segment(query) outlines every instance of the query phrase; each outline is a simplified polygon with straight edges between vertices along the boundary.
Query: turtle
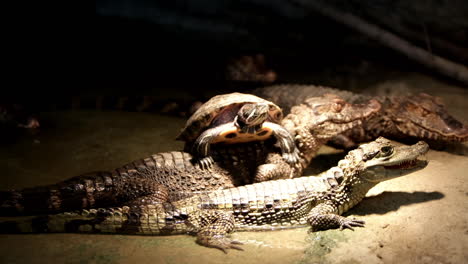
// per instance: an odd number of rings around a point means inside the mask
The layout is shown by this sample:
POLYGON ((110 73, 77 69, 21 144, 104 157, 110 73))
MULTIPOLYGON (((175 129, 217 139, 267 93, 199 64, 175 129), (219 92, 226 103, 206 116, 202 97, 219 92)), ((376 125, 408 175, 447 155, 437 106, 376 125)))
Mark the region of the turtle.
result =
POLYGON ((210 168, 214 162, 213 158, 210 155, 210 145, 217 143, 231 144, 265 140, 270 138, 275 137, 281 150, 283 159, 290 164, 296 164, 299 158, 297 149, 293 138, 287 130, 279 124, 283 117, 282 108, 271 102, 251 94, 235 92, 233 93, 223 94, 214 96, 201 106, 197 110, 188 120, 176 139, 184 141, 191 147, 191 151, 201 168, 210 168))

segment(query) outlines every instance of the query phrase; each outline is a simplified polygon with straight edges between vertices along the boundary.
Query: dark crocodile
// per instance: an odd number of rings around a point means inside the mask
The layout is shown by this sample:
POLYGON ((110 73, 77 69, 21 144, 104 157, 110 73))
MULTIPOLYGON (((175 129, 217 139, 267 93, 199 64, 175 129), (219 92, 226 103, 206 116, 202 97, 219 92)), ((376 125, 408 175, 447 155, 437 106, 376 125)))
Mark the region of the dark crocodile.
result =
POLYGON ((301 151, 299 164, 291 165, 284 162, 278 149, 272 140, 262 142, 228 145, 213 144, 212 153, 215 163, 211 171, 204 170, 193 164, 192 155, 182 152, 160 153, 147 158, 135 161, 109 172, 94 172, 72 178, 59 183, 46 186, 0 192, 0 215, 31 214, 56 212, 101 206, 117 206, 134 198, 158 192, 163 196, 185 193, 189 195, 194 192, 214 190, 268 180, 300 176, 320 147, 329 139, 338 134, 359 124, 380 110, 380 105, 375 101, 370 101, 366 104, 349 104, 335 96, 328 95, 310 99, 285 118, 285 127, 295 136, 295 140, 301 151), (340 111, 330 110, 340 104, 340 111))
POLYGON ((136 199, 117 208, 106 208, 69 212, 53 215, 40 216, 28 219, 4 220, 0 225, 2 232, 66 232, 111 233, 149 235, 162 235, 191 233, 197 235, 197 242, 202 245, 220 249, 224 251, 231 248, 240 249, 239 242, 233 241, 226 236, 231 232, 245 230, 265 230, 280 229, 310 225, 313 231, 335 228, 343 229, 364 226, 364 221, 340 216, 360 202, 371 188, 380 182, 411 173, 426 166, 427 162, 417 158, 428 151, 428 145, 423 141, 411 146, 396 146, 386 139, 381 137, 352 151, 334 167, 318 176, 311 176, 271 181, 200 194, 174 202, 161 202, 159 197, 152 195, 136 199))
POLYGON ((111 171, 104 171, 92 172, 77 176, 58 183, 45 186, 0 192, 0 198, 2 202, 0 209, 1 215, 30 214, 61 212, 67 210, 117 205, 135 198, 151 194, 160 196, 164 199, 174 193, 194 193, 207 190, 213 190, 232 187, 245 184, 244 180, 254 167, 263 159, 266 154, 256 150, 266 150, 261 142, 257 144, 239 145, 235 148, 224 149, 219 152, 215 150, 213 154, 217 160, 221 160, 225 162, 219 162, 210 171, 201 169, 198 164, 192 162, 192 156, 188 153, 177 151, 154 154, 147 158, 137 160, 111 171), (236 165, 237 170, 232 170, 231 164, 224 166, 225 163, 231 163, 242 156, 247 161, 236 165))
POLYGON ((412 138, 418 140, 424 140, 431 144, 431 146, 436 146, 441 143, 462 142, 468 140, 468 126, 459 121, 449 114, 441 99, 424 93, 416 94, 409 96, 373 96, 362 94, 358 94, 347 91, 322 86, 285 84, 287 85, 276 85, 257 89, 253 91, 254 94, 278 104, 286 114, 293 106, 302 103, 306 98, 320 96, 327 93, 334 93, 350 103, 359 103, 369 100, 373 98, 379 101, 382 107, 379 113, 366 121, 352 129, 347 131, 333 140, 334 145, 349 148, 355 147, 360 142, 367 142, 380 136, 400 140, 412 138))
POLYGON ((277 152, 270 152, 267 157, 266 164, 259 166, 257 177, 259 181, 282 178, 278 176, 288 173, 293 177, 301 176, 304 169, 308 167, 310 163, 320 148, 330 140, 342 133, 350 129, 361 126, 365 121, 372 118, 379 113, 381 106, 376 100, 372 99, 359 104, 351 104, 334 94, 325 94, 319 97, 312 97, 307 99, 302 103, 291 108, 289 114, 282 120, 281 125, 285 127, 294 138, 300 154, 300 160, 298 166, 294 166, 286 167, 284 162, 277 152), (266 167, 270 170, 266 172, 266 167), (263 176, 268 174, 268 178, 263 176), (287 171, 285 168, 291 168, 287 171))

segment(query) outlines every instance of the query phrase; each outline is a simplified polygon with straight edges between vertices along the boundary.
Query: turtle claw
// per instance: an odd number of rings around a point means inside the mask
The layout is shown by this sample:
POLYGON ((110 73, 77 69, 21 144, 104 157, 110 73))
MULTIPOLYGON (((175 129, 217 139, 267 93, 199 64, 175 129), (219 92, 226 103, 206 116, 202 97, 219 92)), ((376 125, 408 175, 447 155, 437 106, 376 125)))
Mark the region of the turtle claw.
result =
POLYGON ((296 164, 299 160, 299 154, 297 149, 293 149, 295 150, 291 153, 283 153, 282 156, 285 161, 289 164, 292 165, 296 164))
POLYGON ((205 170, 211 170, 214 164, 214 161, 212 157, 210 156, 206 157, 205 157, 199 160, 198 163, 200 167, 201 168, 205 170))

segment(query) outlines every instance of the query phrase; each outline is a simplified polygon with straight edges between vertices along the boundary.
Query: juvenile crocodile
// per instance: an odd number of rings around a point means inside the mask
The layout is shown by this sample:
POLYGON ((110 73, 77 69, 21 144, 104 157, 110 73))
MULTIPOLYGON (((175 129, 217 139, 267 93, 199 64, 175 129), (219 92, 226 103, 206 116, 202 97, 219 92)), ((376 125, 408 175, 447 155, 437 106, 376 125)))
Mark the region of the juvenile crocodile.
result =
POLYGON ((229 249, 240 249, 239 242, 230 240, 227 236, 230 232, 245 230, 265 230, 280 229, 310 225, 313 231, 335 228, 342 229, 365 226, 363 221, 340 216, 361 201, 370 188, 383 181, 411 173, 426 166, 428 162, 417 159, 428 151, 428 145, 421 141, 411 146, 396 146, 386 139, 381 137, 371 143, 365 144, 352 151, 334 167, 318 176, 311 176, 265 182, 201 194, 174 202, 160 202, 159 197, 150 196, 137 199, 118 208, 104 208, 42 216, 14 221, 6 220, 1 223, 0 227, 3 232, 85 232, 134 234, 143 235, 163 235, 191 233, 197 235, 197 242, 202 245, 220 249, 225 252, 229 249))
POLYGON ((264 164, 258 167, 258 171, 255 177, 256 182, 267 180, 283 178, 289 174, 290 178, 302 175, 304 169, 308 167, 311 161, 321 147, 336 136, 346 131, 355 127, 359 127, 362 123, 376 115, 380 110, 381 106, 376 100, 372 99, 361 104, 350 104, 338 96, 333 94, 325 94, 319 97, 312 97, 307 99, 302 103, 291 108, 289 114, 282 120, 281 124, 294 138, 300 154, 299 163, 294 166, 287 166, 278 153, 274 152, 269 153, 264 164))
POLYGON ((175 193, 179 194, 222 189, 273 179, 290 178, 301 175, 304 169, 318 150, 327 140, 340 133, 355 126, 378 111, 381 106, 373 100, 365 104, 349 104, 335 96, 328 95, 309 99, 306 104, 301 105, 285 119, 285 125, 293 135, 297 135, 296 128, 303 137, 296 137, 296 144, 301 148, 300 162, 293 166, 285 162, 278 149, 271 140, 233 145, 213 145, 212 152, 215 163, 210 171, 204 170, 193 163, 193 158, 189 153, 179 152, 160 153, 144 159, 137 160, 117 169, 107 172, 94 172, 72 178, 52 185, 0 192, 0 215, 37 214, 97 207, 118 206, 127 201, 156 192, 163 196, 170 196, 175 193), (331 111, 338 103, 341 111, 331 111))
POLYGON ((261 142, 257 144, 240 145, 227 151, 213 152, 216 160, 223 160, 232 162, 234 155, 244 156, 249 162, 237 164, 237 171, 226 169, 221 161, 209 171, 201 169, 198 164, 192 162, 193 157, 188 153, 178 151, 159 153, 143 159, 136 160, 111 171, 103 171, 91 172, 71 178, 59 183, 43 186, 0 192, 0 215, 51 213, 86 208, 114 206, 141 196, 152 194, 166 197, 170 194, 176 193, 180 195, 185 192, 194 193, 207 190, 213 190, 232 187, 243 184, 242 178, 249 173, 249 168, 257 165, 265 154, 255 151, 256 149, 264 149, 261 142))
POLYGON ((334 145, 349 148, 355 147, 358 142, 367 142, 381 136, 399 140, 403 139, 412 138, 428 141, 429 143, 452 142, 462 142, 468 140, 468 125, 462 123, 449 114, 440 98, 421 93, 410 96, 373 96, 362 94, 357 94, 347 91, 322 86, 306 85, 277 85, 260 88, 253 91, 254 94, 279 105, 283 110, 285 114, 295 105, 302 103, 306 98, 320 96, 326 93, 334 93, 350 103, 359 103, 373 98, 379 101, 382 106, 379 113, 366 121, 361 125, 347 131, 333 140, 334 145))

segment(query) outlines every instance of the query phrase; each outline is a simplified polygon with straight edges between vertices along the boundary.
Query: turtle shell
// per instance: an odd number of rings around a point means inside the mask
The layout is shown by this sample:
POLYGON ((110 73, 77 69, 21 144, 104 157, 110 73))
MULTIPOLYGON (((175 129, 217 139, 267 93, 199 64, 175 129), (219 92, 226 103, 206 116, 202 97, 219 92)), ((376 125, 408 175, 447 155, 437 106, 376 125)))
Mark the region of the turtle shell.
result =
POLYGON ((267 120, 271 122, 277 123, 282 120, 283 116, 281 108, 272 102, 261 98, 254 95, 235 92, 233 93, 218 95, 213 97, 205 103, 189 118, 181 132, 176 139, 188 142, 194 141, 202 132, 210 127, 213 120, 221 114, 225 113, 225 111, 234 108, 238 109, 243 105, 249 103, 265 103, 269 105, 269 115, 267 120))

